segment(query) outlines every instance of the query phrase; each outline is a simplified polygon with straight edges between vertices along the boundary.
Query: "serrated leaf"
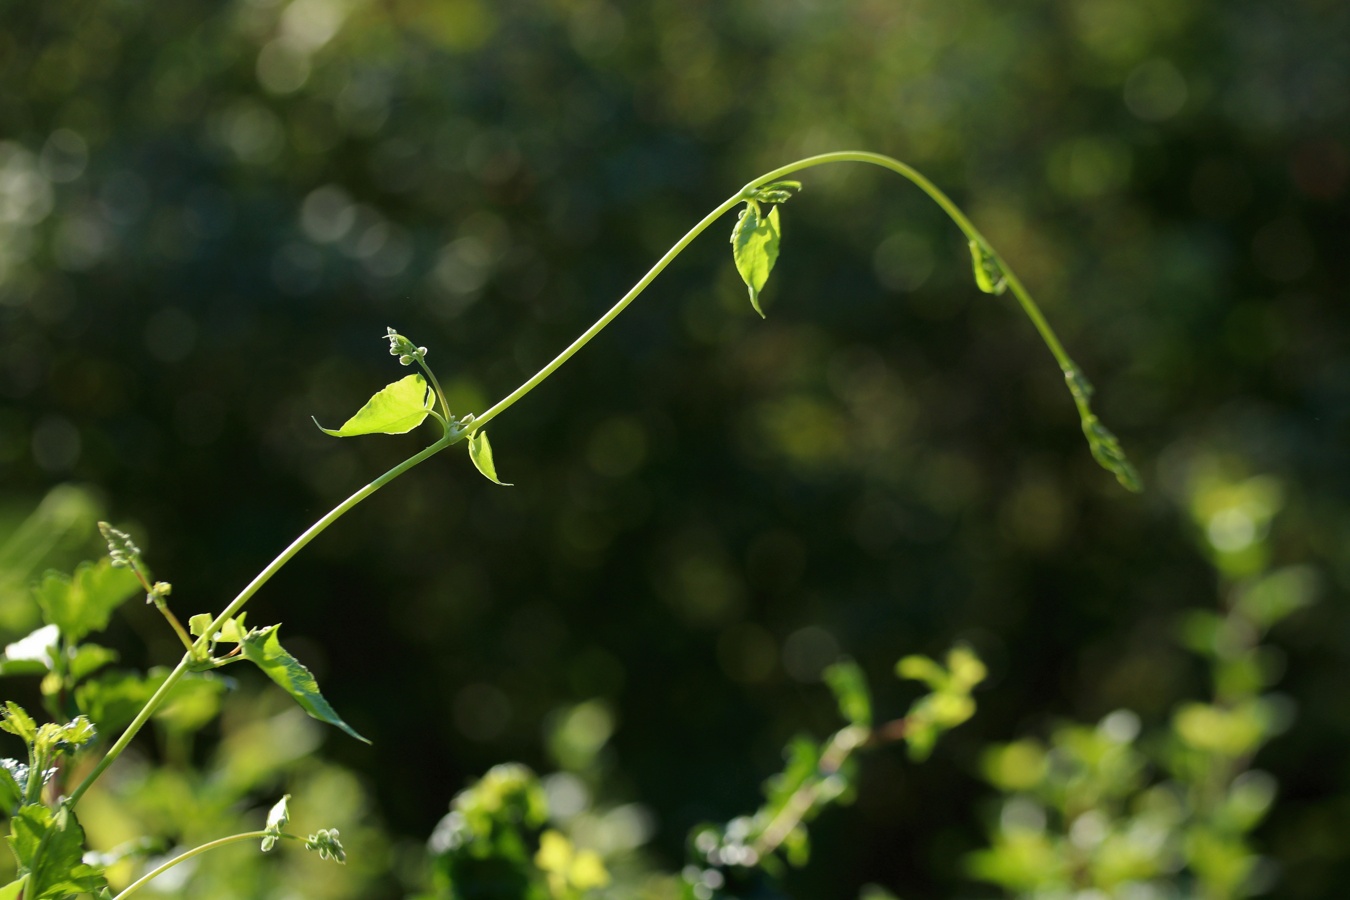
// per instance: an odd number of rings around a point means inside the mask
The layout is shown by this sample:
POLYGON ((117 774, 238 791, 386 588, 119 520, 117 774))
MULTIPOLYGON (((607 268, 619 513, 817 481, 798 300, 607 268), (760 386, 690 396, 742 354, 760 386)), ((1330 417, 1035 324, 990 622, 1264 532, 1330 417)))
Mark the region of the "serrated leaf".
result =
POLYGON ((13 701, 6 701, 4 710, 0 712, 0 729, 20 737, 25 743, 30 745, 36 740, 38 732, 37 724, 26 712, 23 708, 13 701))
POLYGON ((86 635, 106 628, 112 612, 140 589, 139 581, 129 568, 117 568, 106 558, 96 563, 81 563, 72 578, 50 570, 35 588, 35 598, 47 623, 56 625, 69 642, 76 643, 86 635))
POLYGON ((263 838, 261 844, 261 851, 267 852, 273 849, 281 834, 282 829, 289 823, 288 802, 291 796, 287 793, 272 807, 268 814, 265 829, 267 833, 263 838))
POLYGON ((275 682, 290 694, 311 717, 335 726, 362 742, 369 744, 369 740, 359 734, 340 718, 320 693, 316 680, 308 669, 281 647, 278 636, 279 624, 249 631, 240 644, 245 657, 256 664, 275 682))
POLYGON ((43 674, 51 669, 53 657, 59 644, 60 632, 56 625, 44 625, 19 640, 6 646, 3 654, 0 658, 0 675, 12 675, 43 674))
POLYGON ((467 440, 470 457, 478 471, 495 484, 506 486, 513 486, 512 484, 501 482, 498 477, 495 466, 493 451, 485 431, 480 430, 470 435, 467 440))
POLYGON ((747 203, 733 230, 731 240, 736 268, 747 286, 753 307, 760 316, 765 317, 759 302, 759 297, 778 258, 781 233, 778 209, 775 205, 766 216, 762 215, 756 203, 747 203))
POLYGON ((412 374, 387 386, 372 396, 369 401, 338 429, 319 428, 327 434, 338 437, 345 437, 369 434, 401 434, 411 431, 423 422, 432 409, 434 399, 425 379, 419 374, 412 374))
POLYGON ((19 866, 19 873, 29 875, 24 895, 25 900, 54 900, 76 894, 96 892, 106 885, 101 870, 82 861, 85 839, 83 831, 70 809, 62 808, 55 812, 40 804, 29 804, 20 808, 11 821, 10 846, 19 866))
POLYGON ((91 632, 106 629, 112 611, 140 590, 140 583, 130 569, 114 567, 110 560, 104 559, 96 563, 83 563, 78 566, 72 578, 53 571, 47 572, 35 590, 35 598, 47 622, 56 625, 67 640, 74 644, 91 632))
POLYGON ((974 278, 979 289, 987 294, 1000 295, 1006 291, 1008 285, 1006 273, 995 255, 984 244, 971 239, 969 245, 972 261, 974 278))
POLYGON ((11 816, 21 803, 27 779, 27 766, 17 760, 11 759, 0 759, 0 812, 7 816, 11 816))

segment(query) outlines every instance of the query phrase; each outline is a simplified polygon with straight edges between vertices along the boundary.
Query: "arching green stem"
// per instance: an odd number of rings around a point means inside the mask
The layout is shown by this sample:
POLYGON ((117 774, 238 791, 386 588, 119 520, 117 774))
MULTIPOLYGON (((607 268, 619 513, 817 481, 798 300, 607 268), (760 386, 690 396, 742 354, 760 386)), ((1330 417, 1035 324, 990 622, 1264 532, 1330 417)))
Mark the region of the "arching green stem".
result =
POLYGON ((251 597, 306 545, 363 500, 408 470, 464 438, 466 431, 452 427, 441 439, 394 467, 347 498, 312 525, 286 548, 243 589, 197 640, 195 645, 181 660, 97 765, 74 790, 66 802, 73 807, 98 778, 121 754, 162 703, 176 684, 191 669, 196 652, 204 649, 210 636, 218 632, 227 620, 236 614, 251 597))
POLYGON ((246 841, 259 841, 268 836, 279 837, 291 840, 304 840, 298 836, 287 833, 274 834, 266 831, 254 831, 229 836, 208 842, 174 857, 141 877, 115 896, 112 900, 124 900, 160 875, 179 864, 204 853, 231 844, 246 841))

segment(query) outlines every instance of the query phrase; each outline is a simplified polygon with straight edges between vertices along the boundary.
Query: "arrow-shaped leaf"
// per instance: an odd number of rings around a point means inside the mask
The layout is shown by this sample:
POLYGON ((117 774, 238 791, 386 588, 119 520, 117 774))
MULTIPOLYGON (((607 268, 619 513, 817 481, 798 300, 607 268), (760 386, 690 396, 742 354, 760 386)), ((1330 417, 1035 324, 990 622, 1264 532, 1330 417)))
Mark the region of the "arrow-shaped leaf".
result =
POLYGON ((763 216, 757 203, 750 202, 741 213, 732 235, 733 255, 737 269, 748 288, 752 304, 757 312, 764 317, 759 301, 759 296, 779 255, 780 231, 778 207, 774 206, 767 216, 763 216))
POLYGON ((491 481, 501 486, 513 486, 512 484, 501 482, 497 476, 492 449, 485 432, 480 430, 470 435, 467 442, 471 459, 478 470, 491 481))
POLYGON ((307 668, 281 647, 277 636, 279 624, 255 629, 244 635, 241 644, 244 656, 257 665, 275 682, 288 692, 310 716, 339 728, 351 736, 368 744, 369 740, 359 734, 340 718, 320 693, 316 680, 307 668))
POLYGON ((409 432, 423 422, 432 408, 434 400, 426 382, 420 374, 413 374, 387 386, 375 394, 360 410, 337 429, 319 428, 329 435, 343 437, 370 434, 400 434, 409 432))

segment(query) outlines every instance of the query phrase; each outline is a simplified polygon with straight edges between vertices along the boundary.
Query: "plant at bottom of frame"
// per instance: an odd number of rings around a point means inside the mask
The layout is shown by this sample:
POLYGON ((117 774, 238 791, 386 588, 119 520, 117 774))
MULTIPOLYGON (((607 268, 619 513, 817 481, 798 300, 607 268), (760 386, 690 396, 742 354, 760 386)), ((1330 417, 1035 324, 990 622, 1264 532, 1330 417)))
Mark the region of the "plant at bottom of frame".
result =
MULTIPOLYGON (((45 900, 81 894, 123 898, 148 887, 157 877, 176 869, 168 884, 180 887, 199 869, 203 851, 251 840, 270 847, 281 840, 301 842, 324 858, 342 861, 340 840, 332 830, 316 831, 307 838, 280 830, 282 814, 260 829, 248 810, 263 788, 274 787, 281 761, 269 761, 269 752, 231 742, 232 730, 203 772, 191 767, 193 737, 219 715, 223 697, 235 684, 216 670, 238 661, 251 660, 289 692, 312 717, 335 721, 307 670, 280 648, 275 627, 245 630, 242 614, 208 636, 209 615, 193 617, 188 624, 196 642, 169 608, 170 584, 153 580, 130 536, 102 523, 110 557, 80 564, 71 576, 49 570, 32 588, 32 599, 43 625, 5 647, 0 659, 0 676, 34 678, 48 722, 42 724, 16 701, 6 700, 0 714, 0 729, 20 739, 24 757, 0 759, 0 812, 8 818, 15 879, 0 890, 3 900, 45 900), (141 590, 186 647, 193 664, 170 685, 170 670, 160 667, 144 672, 115 668, 119 653, 90 639, 106 629, 115 610, 141 590), (137 764, 133 753, 109 779, 95 787, 91 777, 112 761, 102 736, 127 730, 137 719, 158 731, 162 757, 158 765, 137 764), (136 863, 171 847, 175 850, 150 864, 136 877, 136 863), (85 799, 77 820, 73 797, 85 799), (245 830, 219 836, 229 824, 245 830)), ((214 896, 202 885, 195 895, 214 896)), ((260 887, 251 896, 267 896, 260 887)))
MULTIPOLYGON (((850 803, 857 790, 857 754, 899 742, 906 743, 913 761, 926 759, 940 735, 968 720, 976 712, 971 692, 986 676, 985 666, 967 646, 951 650, 943 664, 923 656, 904 657, 897 665, 898 676, 923 682, 929 689, 902 718, 874 725, 871 695, 861 670, 852 661, 840 661, 823 673, 847 724, 822 741, 801 735, 784 748, 785 768, 765 782, 765 803, 753 814, 737 817, 722 825, 699 825, 689 834, 687 863, 678 875, 656 872, 622 852, 610 856, 592 832, 552 813, 545 784, 532 771, 515 763, 498 766, 456 797, 429 844, 432 856, 432 887, 416 900, 591 900, 595 898, 644 898, 648 900, 733 900, 738 897, 781 897, 774 886, 789 866, 804 866, 809 858, 809 823, 829 807, 850 803)), ((879 900, 889 895, 875 887, 863 896, 879 900)))
POLYGON ((1222 609, 1193 611, 1183 617, 1177 632, 1183 645, 1206 661, 1215 688, 1210 699, 1178 704, 1167 726, 1142 736, 1139 716, 1129 710, 1114 711, 1095 726, 1066 723, 1055 730, 1047 743, 1030 738, 991 748, 984 757, 984 776, 1005 794, 989 847, 967 857, 968 872, 1021 898, 1120 897, 1132 900, 1236 900, 1266 892, 1273 886, 1273 869, 1253 846, 1250 836, 1272 807, 1278 786, 1271 775, 1252 766, 1256 753, 1291 724, 1287 704, 1269 691, 1280 675, 1279 657, 1263 640, 1271 628, 1313 600, 1317 581, 1306 566, 1270 569, 1263 535, 1278 504, 1278 485, 1266 477, 1234 480, 1203 478, 1193 487, 1190 507, 1221 577, 1222 609), (1236 542, 1221 529, 1236 517, 1253 526, 1236 542))

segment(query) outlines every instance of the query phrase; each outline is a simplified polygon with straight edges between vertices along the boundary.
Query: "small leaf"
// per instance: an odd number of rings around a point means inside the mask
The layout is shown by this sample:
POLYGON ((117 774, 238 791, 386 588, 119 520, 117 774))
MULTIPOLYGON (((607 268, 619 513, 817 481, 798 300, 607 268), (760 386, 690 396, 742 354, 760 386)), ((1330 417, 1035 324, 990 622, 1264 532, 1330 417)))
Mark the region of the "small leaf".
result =
POLYGON ((434 400, 426 382, 420 374, 412 374, 387 386, 378 392, 353 416, 338 429, 319 428, 327 434, 342 437, 381 433, 386 434, 400 434, 409 432, 422 423, 430 412, 434 400))
POLYGON ((315 833, 309 836, 305 844, 306 849, 318 851, 321 859, 331 860, 341 864, 346 864, 346 856, 345 851, 339 839, 339 829, 321 829, 315 833))
POLYGON ((1101 466, 1114 474, 1118 482, 1129 491, 1137 493, 1143 490, 1142 480, 1126 456, 1116 436, 1103 425, 1095 415, 1089 414, 1082 418, 1082 429, 1088 441, 1091 454, 1101 466))
POLYGON ((106 885, 100 869, 82 862, 85 840, 84 832, 69 809, 63 807, 55 812, 40 804, 29 804, 20 808, 11 821, 11 834, 9 841, 21 873, 27 873, 28 881, 24 896, 33 900, 46 900, 84 893, 95 893, 106 885))
POLYGON ((138 591, 140 583, 130 569, 117 569, 111 560, 105 558, 96 564, 82 563, 71 578, 50 570, 35 589, 35 598, 47 623, 56 625, 69 642, 76 643, 87 634, 105 629, 114 609, 138 591))
POLYGON ((752 306, 764 318, 764 313, 759 302, 759 297, 778 258, 781 232, 777 205, 773 207, 767 216, 762 215, 757 203, 750 201, 740 215, 731 237, 734 261, 738 271, 748 288, 752 306))
POLYGON ((37 724, 26 712, 23 708, 13 701, 6 701, 4 710, 0 712, 0 729, 20 737, 25 743, 30 745, 36 740, 38 731, 37 724))
MULTIPOLYGON (((228 619, 210 639, 214 642, 239 643, 245 633, 244 622, 247 612, 242 612, 239 616, 228 619)), ((205 613, 192 616, 189 620, 189 632, 196 637, 201 637, 215 619, 214 615, 205 613)))
POLYGON ((872 709, 870 695, 865 677, 857 664, 850 660, 845 660, 828 666, 823 673, 823 678, 835 696, 842 716, 851 724, 871 729, 872 721, 872 709))
POLYGON ((1002 295, 1008 287, 1006 273, 995 255, 983 244, 972 239, 969 243, 972 260, 974 277, 978 288, 987 294, 1002 295))
POLYGON ((366 743, 371 743, 345 723, 322 696, 312 673, 281 646, 277 636, 279 624, 251 631, 245 635, 241 645, 245 657, 256 664, 275 682, 290 694, 310 716, 339 728, 353 737, 366 743))
POLYGON ((513 486, 512 484, 501 482, 497 475, 493 453, 485 431, 479 430, 470 435, 467 442, 471 459, 478 471, 491 481, 501 486, 513 486))
POLYGON ((11 816, 21 803, 27 781, 28 770, 27 766, 15 759, 0 759, 0 813, 6 816, 11 816))
POLYGON ((261 843, 261 849, 264 853, 272 850, 280 836, 283 828, 289 823, 289 815, 287 806, 290 795, 286 794, 272 807, 268 814, 265 829, 267 833, 261 843))

